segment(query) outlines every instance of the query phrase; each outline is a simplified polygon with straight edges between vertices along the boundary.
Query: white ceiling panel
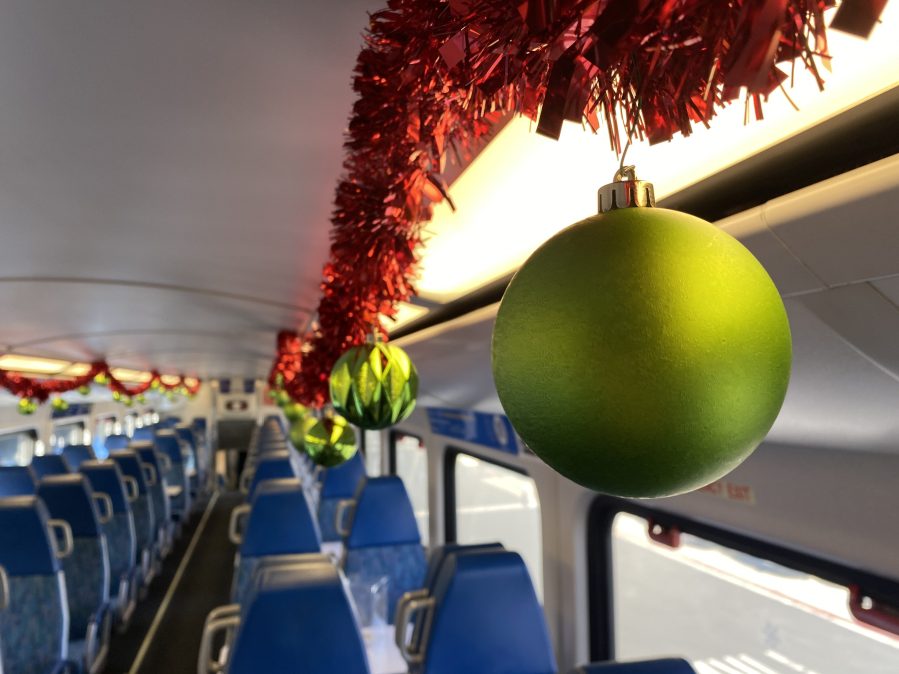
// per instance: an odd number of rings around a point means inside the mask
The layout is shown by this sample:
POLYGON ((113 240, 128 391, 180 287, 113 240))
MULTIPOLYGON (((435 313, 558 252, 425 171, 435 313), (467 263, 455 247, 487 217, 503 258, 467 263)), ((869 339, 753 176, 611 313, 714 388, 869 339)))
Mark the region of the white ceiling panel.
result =
MULTIPOLYGON (((79 333, 161 330, 206 331, 291 328, 304 321, 318 300, 321 269, 327 257, 330 205, 341 169, 343 135, 353 99, 351 76, 369 12, 383 3, 372 0, 318 3, 288 1, 157 0, 147 3, 96 0, 86 3, 51 3, 28 0, 0 1, 0 174, 0 311, 7 318, 0 327, 0 343, 8 345, 79 333), (119 293, 105 284, 71 284, 72 278, 180 287, 154 290, 124 285, 119 293), (64 279, 66 284, 3 283, 27 278, 64 279), (257 301, 236 301, 231 294, 257 301)), ((87 340, 82 346, 88 352, 101 343, 87 340)), ((266 337, 269 356, 274 352, 273 338, 266 337)))

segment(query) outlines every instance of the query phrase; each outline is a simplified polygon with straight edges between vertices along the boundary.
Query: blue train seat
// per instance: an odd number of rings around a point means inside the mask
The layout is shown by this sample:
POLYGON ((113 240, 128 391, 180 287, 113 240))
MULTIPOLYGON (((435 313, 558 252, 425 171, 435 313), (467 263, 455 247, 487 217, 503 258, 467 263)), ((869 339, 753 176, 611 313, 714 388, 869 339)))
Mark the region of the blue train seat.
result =
POLYGON ((261 483, 267 480, 289 478, 297 478, 298 476, 295 471, 293 465, 287 452, 279 452, 263 456, 257 462, 247 489, 247 495, 248 501, 252 501, 256 490, 261 483))
POLYGON ((108 455, 111 451, 127 448, 131 441, 131 440, 127 435, 121 434, 114 434, 106 437, 104 441, 104 445, 108 455))
POLYGON ((94 495, 86 478, 79 474, 48 476, 38 484, 37 494, 46 506, 51 517, 69 523, 72 539, 72 551, 62 562, 66 583, 66 593, 69 611, 69 659, 79 665, 84 672, 101 671, 106 658, 110 634, 109 595, 109 558, 94 495))
POLYGON ((140 584, 139 569, 137 563, 136 531, 131 508, 130 498, 136 495, 137 487, 129 477, 128 481, 133 484, 126 493, 125 478, 114 461, 91 461, 82 463, 80 471, 88 480, 95 494, 104 494, 110 499, 112 510, 111 516, 104 519, 101 526, 106 537, 109 556, 110 575, 109 582, 109 596, 118 623, 122 628, 128 624, 136 604, 137 590, 140 584))
POLYGON ((147 474, 138 456, 134 451, 125 449, 111 452, 110 459, 116 463, 125 478, 132 478, 137 488, 137 496, 131 502, 131 507, 135 529, 137 553, 143 586, 148 585, 158 572, 158 563, 159 555, 155 515, 147 482, 147 474))
POLYGON ((50 520, 46 507, 40 499, 33 496, 0 498, 0 563, 7 573, 9 595, 7 608, 0 612, 0 630, 6 646, 2 653, 2 668, 4 672, 22 674, 42 674, 62 672, 68 655, 68 612, 66 606, 66 582, 61 569, 59 557, 69 551, 68 547, 61 550, 51 537, 51 528, 70 532, 68 524, 50 520))
POLYGON ((299 480, 292 478, 267 480, 260 483, 251 504, 239 506, 232 511, 231 535, 232 541, 239 546, 232 589, 232 601, 242 603, 255 569, 263 559, 274 556, 320 553, 320 535, 299 480), (242 534, 238 534, 240 517, 247 515, 242 534))
POLYGON ((33 495, 36 489, 37 483, 36 477, 34 472, 30 466, 4 466, 0 468, 0 497, 22 496, 33 495))
POLYGON ((217 630, 228 628, 236 630, 226 671, 230 674, 292 674, 301 670, 305 674, 332 674, 336 673, 369 674, 370 670, 361 634, 339 571, 328 561, 314 563, 279 565, 262 569, 255 577, 246 603, 239 612, 207 623, 201 648, 198 672, 210 670, 210 647, 217 630))
POLYGON ((382 577, 388 577, 388 615, 392 623, 397 602, 404 593, 422 588, 426 570, 425 554, 409 496, 401 479, 395 475, 369 479, 360 486, 350 529, 345 541, 344 571, 349 578, 373 582, 382 577))
POLYGON ((685 660, 677 658, 656 659, 658 660, 621 663, 615 662, 596 663, 582 666, 572 670, 571 674, 695 674, 694 668, 685 660))
POLYGON ((327 542, 340 541, 341 536, 335 525, 337 508, 340 501, 354 498, 360 483, 366 478, 364 462, 359 452, 342 465, 324 471, 319 498, 318 513, 318 519, 323 541, 327 542))
POLYGON ((156 524, 158 545, 162 556, 166 556, 171 549, 174 536, 174 524, 172 518, 170 500, 168 495, 167 484, 161 466, 161 462, 152 442, 132 443, 131 447, 138 455, 142 464, 146 469, 148 490, 156 524))
POLYGON ((190 488, 186 462, 181 443, 175 431, 169 428, 157 432, 154 437, 154 445, 157 451, 168 459, 165 473, 165 480, 170 490, 172 515, 180 522, 186 521, 189 517, 191 507, 190 488))
POLYGON ((81 463, 88 460, 96 460, 96 456, 92 445, 70 445, 63 448, 61 452, 67 463, 71 471, 77 471, 81 463))
POLYGON ((282 436, 286 436, 287 430, 284 421, 280 415, 272 414, 267 415, 260 426, 260 431, 278 431, 282 436))
POLYGON ((152 441, 157 427, 156 425, 148 425, 140 428, 136 428, 131 439, 134 442, 139 442, 152 441))
POLYGON ((197 497, 200 480, 199 462, 197 451, 197 440, 190 425, 184 424, 178 424, 174 429, 175 433, 182 443, 182 449, 187 448, 188 452, 185 455, 185 469, 188 477, 188 481, 192 499, 197 497))
MULTIPOLYGON (((404 652, 414 671, 429 674, 455 674, 459 672, 514 672, 518 674, 556 674, 556 664, 543 612, 524 562, 518 553, 493 550, 453 555, 445 560, 436 582, 428 610, 432 612, 430 627, 423 636, 421 652, 412 654, 404 652)), ((397 630, 403 630, 409 618, 407 613, 398 620, 397 630)))
POLYGON ((69 467, 63 456, 52 454, 37 456, 32 457, 31 467, 35 475, 38 480, 50 475, 66 474, 70 472, 69 467))
POLYGON ((429 593, 433 592, 434 586, 444 563, 454 555, 490 551, 504 551, 502 543, 494 542, 480 544, 469 544, 449 543, 431 548, 428 557, 428 564, 423 587, 429 593))

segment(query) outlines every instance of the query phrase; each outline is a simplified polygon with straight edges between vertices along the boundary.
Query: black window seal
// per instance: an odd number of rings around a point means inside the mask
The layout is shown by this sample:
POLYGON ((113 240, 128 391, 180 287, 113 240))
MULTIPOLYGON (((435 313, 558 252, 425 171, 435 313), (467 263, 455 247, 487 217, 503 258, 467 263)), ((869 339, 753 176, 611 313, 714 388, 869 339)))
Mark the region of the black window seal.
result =
POLYGON ((589 644, 591 661, 614 659, 614 602, 612 544, 611 530, 614 519, 620 513, 628 513, 668 528, 676 529, 739 552, 749 554, 845 587, 857 586, 863 589, 865 595, 894 607, 899 606, 899 582, 888 578, 782 545, 766 541, 696 519, 634 502, 598 494, 590 505, 587 528, 589 620, 589 644))
POLYGON ((446 543, 455 543, 457 538, 456 497, 455 464, 458 456, 463 454, 525 476, 529 478, 531 477, 527 471, 521 467, 513 465, 475 451, 471 451, 450 445, 446 447, 444 454, 443 484, 444 488, 444 539, 446 543))
POLYGON ((393 429, 389 433, 388 470, 390 475, 397 475, 396 448, 397 444, 400 438, 409 437, 417 439, 423 447, 423 437, 414 433, 393 429))

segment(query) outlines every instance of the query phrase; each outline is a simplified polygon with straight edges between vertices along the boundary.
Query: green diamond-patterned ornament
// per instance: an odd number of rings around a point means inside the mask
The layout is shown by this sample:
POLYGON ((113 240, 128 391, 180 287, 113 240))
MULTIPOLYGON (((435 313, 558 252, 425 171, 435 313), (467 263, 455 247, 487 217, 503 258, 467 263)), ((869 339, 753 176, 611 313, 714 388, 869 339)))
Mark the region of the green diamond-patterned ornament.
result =
POLYGON ((408 417, 415 407, 418 387, 418 374, 410 358, 399 346, 375 342, 353 347, 341 356, 335 364, 330 375, 330 396, 335 409, 353 424, 361 428, 373 430, 386 428, 408 417))
POLYGON ((307 413, 307 408, 298 403, 292 401, 282 407, 282 409, 287 420, 292 424, 303 420, 307 413))
POLYGON ((319 420, 309 417, 310 422, 303 439, 303 447, 305 451, 315 464, 327 468, 339 465, 351 458, 357 452, 355 433, 345 418, 336 415, 319 420))

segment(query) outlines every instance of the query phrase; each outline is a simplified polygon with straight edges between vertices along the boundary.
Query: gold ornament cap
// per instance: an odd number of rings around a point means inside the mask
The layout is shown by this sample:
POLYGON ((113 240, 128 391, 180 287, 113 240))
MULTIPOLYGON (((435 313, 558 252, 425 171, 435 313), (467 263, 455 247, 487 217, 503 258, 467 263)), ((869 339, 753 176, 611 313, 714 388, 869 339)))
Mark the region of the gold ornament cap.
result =
POLYGON ((598 213, 604 213, 621 208, 650 208, 655 206, 654 186, 649 181, 637 180, 635 166, 623 166, 616 172, 613 182, 600 188, 598 192, 598 213))

